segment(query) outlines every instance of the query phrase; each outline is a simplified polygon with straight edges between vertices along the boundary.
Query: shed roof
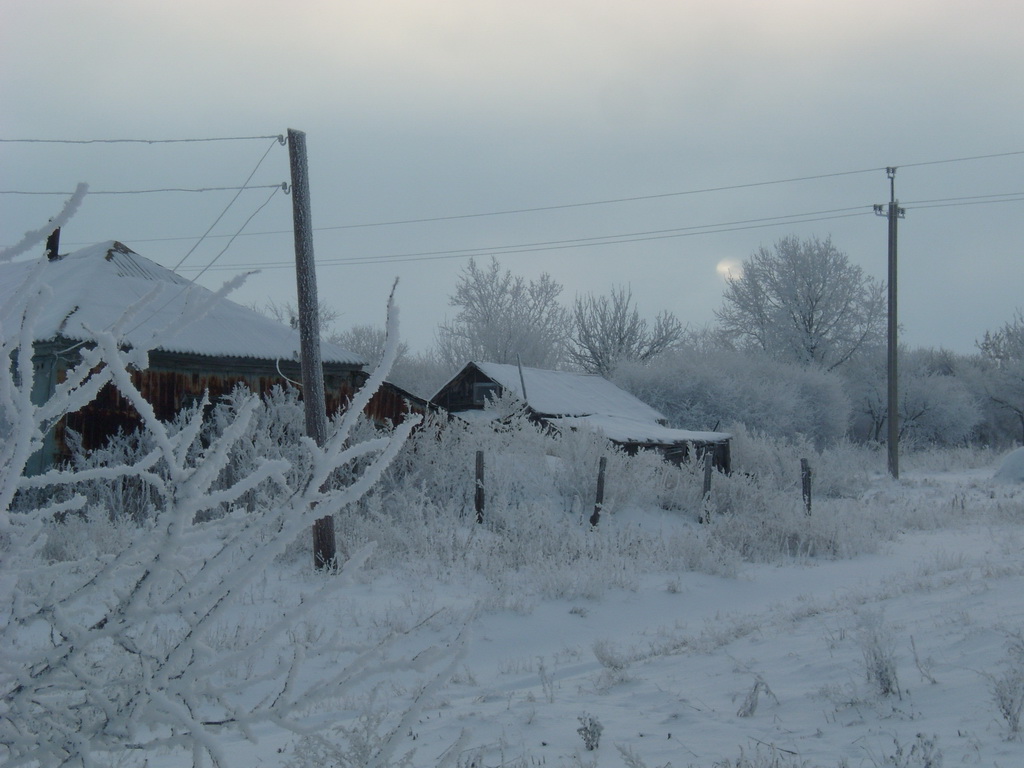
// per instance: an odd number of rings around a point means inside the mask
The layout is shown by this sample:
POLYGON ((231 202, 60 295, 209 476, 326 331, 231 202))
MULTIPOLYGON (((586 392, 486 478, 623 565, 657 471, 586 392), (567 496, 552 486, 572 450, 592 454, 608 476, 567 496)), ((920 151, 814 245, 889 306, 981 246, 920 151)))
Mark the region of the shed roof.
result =
POLYGON ((653 408, 599 375, 547 370, 525 367, 521 369, 526 391, 524 396, 519 366, 491 363, 474 363, 485 375, 526 402, 532 410, 539 414, 554 417, 575 417, 601 414, 651 422, 663 421, 665 417, 653 408))
MULTIPOLYGON (((87 342, 92 336, 90 329, 103 331, 118 321, 129 306, 156 289, 155 297, 141 310, 124 337, 129 344, 148 343, 154 332, 162 331, 192 313, 214 295, 211 291, 140 255, 118 241, 106 241, 42 263, 42 281, 52 288, 54 296, 42 309, 35 328, 36 342, 60 338, 87 342)), ((212 356, 274 360, 298 358, 300 345, 298 331, 226 298, 219 298, 197 319, 161 338, 156 348, 168 352, 212 356)), ((39 260, 32 260, 0 265, 0 307, 15 295, 39 260)), ((366 363, 357 354, 325 341, 321 343, 323 362, 358 366, 366 363)))
POLYGON ((720 442, 730 439, 728 433, 675 429, 662 425, 666 418, 658 411, 599 375, 522 367, 522 381, 519 366, 491 363, 472 363, 487 377, 525 401, 532 410, 555 426, 598 429, 609 439, 625 443, 633 442, 670 445, 681 442, 720 442), (527 396, 523 396, 523 381, 527 396))

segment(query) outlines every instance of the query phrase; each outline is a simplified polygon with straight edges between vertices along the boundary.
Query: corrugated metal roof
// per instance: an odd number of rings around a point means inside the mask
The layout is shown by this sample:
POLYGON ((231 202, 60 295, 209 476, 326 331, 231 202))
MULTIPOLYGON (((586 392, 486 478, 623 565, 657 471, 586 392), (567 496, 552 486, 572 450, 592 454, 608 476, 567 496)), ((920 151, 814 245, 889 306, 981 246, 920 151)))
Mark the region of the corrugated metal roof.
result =
MULTIPOLYGON (((91 331, 111 329, 122 317, 127 308, 152 292, 156 293, 128 324, 124 339, 131 344, 147 344, 157 334, 156 350, 212 356, 274 360, 299 358, 299 331, 225 298, 216 298, 212 292, 138 254, 120 242, 110 241, 91 246, 42 264, 42 281, 53 289, 53 299, 44 305, 35 329, 35 341, 45 341, 60 337, 87 342, 92 336, 91 331), (201 317, 192 318, 208 302, 209 306, 201 317)), ((19 291, 38 260, 32 260, 0 265, 0 305, 5 304, 19 291)), ((364 366, 365 359, 330 342, 322 342, 323 362, 364 366)))

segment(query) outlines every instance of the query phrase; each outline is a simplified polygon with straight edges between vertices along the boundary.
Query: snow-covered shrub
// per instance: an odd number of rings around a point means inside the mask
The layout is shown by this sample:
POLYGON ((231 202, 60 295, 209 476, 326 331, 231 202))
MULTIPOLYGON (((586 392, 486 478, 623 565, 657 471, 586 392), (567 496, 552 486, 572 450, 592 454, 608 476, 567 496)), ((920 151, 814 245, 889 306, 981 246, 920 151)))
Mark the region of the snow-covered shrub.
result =
MULTIPOLYGON (((0 366, 0 421, 6 438, 0 446, 0 690, 0 761, 14 766, 108 765, 159 749, 190 752, 193 764, 225 765, 224 733, 250 737, 257 722, 292 728, 312 706, 331 701, 372 674, 380 648, 370 648, 339 665, 337 644, 309 645, 294 632, 367 560, 370 547, 354 554, 337 576, 306 583, 297 603, 266 612, 247 612, 242 605, 275 558, 317 519, 357 502, 372 486, 400 448, 414 422, 369 440, 351 440, 363 406, 383 378, 386 365, 373 375, 321 447, 305 437, 294 447, 301 461, 256 455, 250 429, 264 406, 256 396, 237 393, 214 434, 204 433, 205 400, 172 425, 160 422, 132 382, 129 368, 146 366, 146 347, 125 348, 120 335, 142 304, 80 349, 81 359, 46 403, 33 401, 32 325, 47 292, 35 273, 0 314, 0 355, 12 365, 0 366), (26 478, 23 467, 56 419, 85 405, 109 381, 141 416, 147 433, 136 445, 108 455, 108 461, 60 468, 26 478), (147 488, 151 504, 138 506, 130 526, 75 489, 132 477, 147 488), (41 504, 11 509, 16 496, 22 503, 33 489, 41 504), (251 495, 261 489, 273 489, 273 505, 251 495), (229 469, 244 455, 252 462, 243 472, 229 469), (87 526, 92 533, 71 546, 68 539, 87 526), (314 673, 304 673, 307 664, 321 667, 314 673)), ((434 669, 442 680, 451 652, 422 655, 397 653, 387 664, 388 671, 434 669)))
POLYGON ((578 718, 581 726, 576 730, 583 740, 586 751, 593 751, 599 749, 600 739, 603 730, 603 726, 595 716, 586 713, 578 718))
POLYGON ((790 439, 802 437, 821 447, 845 436, 850 413, 850 405, 840 377, 832 373, 778 362, 763 355, 714 350, 702 351, 684 349, 673 353, 666 353, 646 364, 625 364, 616 371, 615 382, 665 415, 672 426, 685 429, 712 429, 729 424, 742 424, 754 431, 790 439))
POLYGON ((853 444, 843 440, 819 449, 803 438, 787 438, 755 432, 741 425, 730 425, 726 428, 734 436, 731 443, 734 472, 755 477, 758 482, 779 489, 799 489, 801 481, 800 459, 808 458, 813 474, 813 492, 815 498, 833 498, 856 497, 868 488, 872 476, 878 473, 880 464, 879 453, 871 447, 853 444))
POLYGON ((651 570, 698 570, 725 575, 736 572, 737 558, 696 524, 702 480, 691 467, 674 467, 652 452, 629 457, 598 434, 583 432, 549 433, 515 412, 504 413, 499 430, 488 422, 430 420, 412 436, 382 483, 338 522, 340 538, 354 546, 373 540, 378 546, 368 565, 375 570, 416 569, 431 577, 449 580, 459 573, 492 585, 491 605, 507 605, 513 598, 526 609, 535 596, 596 598, 610 588, 635 588, 639 574, 651 570), (485 452, 485 506, 482 524, 476 524, 473 504, 476 450, 485 452), (594 508, 599 459, 608 458, 603 511, 599 525, 593 530, 588 522, 594 508), (664 521, 648 520, 640 526, 635 515, 663 509, 664 521))
POLYGON ((755 562, 775 562, 791 558, 844 558, 875 551, 880 541, 891 537, 890 526, 879 525, 875 514, 862 505, 846 500, 817 505, 812 515, 806 515, 799 491, 787 494, 761 487, 749 478, 737 477, 716 479, 711 495, 712 511, 708 526, 711 539, 723 549, 735 552, 745 560, 755 562))
POLYGON ((879 613, 865 612, 859 617, 858 628, 858 635, 863 656, 866 679, 876 693, 885 696, 896 694, 902 698, 898 682, 895 651, 895 639, 892 628, 885 623, 883 618, 879 613))
POLYGON ((1019 736, 1021 729, 1021 718, 1024 713, 1024 632, 1019 631, 1011 637, 1002 674, 989 676, 993 700, 999 713, 1007 725, 1009 738, 1014 739, 1019 736))
MULTIPOLYGON (((898 383, 899 437, 902 444, 954 446, 961 445, 972 439, 983 418, 980 400, 970 382, 970 376, 957 375, 965 365, 933 350, 922 349, 902 352, 898 383)), ((881 442, 886 439, 888 427, 888 405, 886 359, 882 351, 860 359, 845 369, 846 385, 854 405, 850 431, 852 438, 860 441, 881 442)))
POLYGON ((933 735, 929 737, 922 733, 918 733, 913 744, 907 747, 894 737, 894 750, 892 754, 886 756, 884 762, 880 764, 885 768, 942 768, 944 761, 942 750, 938 746, 938 735, 933 735))

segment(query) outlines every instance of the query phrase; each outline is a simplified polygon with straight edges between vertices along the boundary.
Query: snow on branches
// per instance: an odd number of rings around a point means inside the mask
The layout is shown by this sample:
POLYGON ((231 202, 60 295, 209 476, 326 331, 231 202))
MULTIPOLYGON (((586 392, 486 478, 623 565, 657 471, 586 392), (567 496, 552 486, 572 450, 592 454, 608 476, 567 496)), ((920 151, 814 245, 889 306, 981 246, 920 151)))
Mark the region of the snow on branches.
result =
MULTIPOLYGON (((131 368, 145 365, 146 348, 125 349, 121 334, 129 319, 94 333, 93 341, 78 348, 80 359, 47 402, 33 402, 33 322, 49 292, 36 269, 0 317, 0 351, 11 363, 0 368, 0 525, 0 753, 0 762, 10 766, 106 765, 160 748, 189 752, 195 765, 228 765, 223 746, 226 731, 251 738, 260 723, 304 732, 302 720, 310 708, 336 698, 380 672, 386 643, 344 655, 338 642, 290 642, 286 640, 370 555, 372 544, 353 554, 337 575, 307 582, 298 601, 269 612, 247 612, 242 605, 269 567, 318 518, 354 503, 375 483, 401 447, 416 421, 411 419, 390 433, 361 440, 355 433, 362 404, 374 392, 361 390, 348 412, 335 422, 324 447, 306 439, 276 457, 253 456, 242 473, 232 466, 233 457, 253 446, 252 426, 267 406, 258 396, 237 390, 214 431, 204 426, 205 399, 171 423, 161 422, 131 380, 131 368), (88 403, 109 382, 136 409, 144 426, 139 451, 121 454, 120 460, 64 466, 34 477, 24 476, 26 462, 58 419, 88 403), (103 550, 84 539, 58 559, 46 560, 45 546, 64 518, 105 518, 111 511, 89 503, 81 488, 128 478, 146 487, 153 513, 124 527, 121 545, 103 550), (255 488, 262 488, 262 504, 251 504, 255 488)), ((387 670, 414 669, 443 676, 454 651, 387 660, 387 670)), ((378 386, 387 367, 371 376, 370 386, 378 386)), ((396 343, 391 343, 385 361, 393 359, 396 343)), ((398 328, 391 308, 390 334, 398 328)))

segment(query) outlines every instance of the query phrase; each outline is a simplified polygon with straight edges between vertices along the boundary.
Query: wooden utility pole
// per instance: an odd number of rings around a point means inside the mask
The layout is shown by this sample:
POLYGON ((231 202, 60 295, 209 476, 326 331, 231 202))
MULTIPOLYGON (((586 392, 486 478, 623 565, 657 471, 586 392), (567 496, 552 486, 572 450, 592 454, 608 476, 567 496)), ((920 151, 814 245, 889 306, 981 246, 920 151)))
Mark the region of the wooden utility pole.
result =
POLYGON ((897 220, 905 216, 905 209, 899 207, 894 190, 894 179, 897 167, 887 167, 887 176, 890 182, 890 201, 887 206, 875 204, 874 209, 876 215, 885 215, 888 220, 888 325, 887 360, 887 388, 888 466, 891 476, 895 479, 899 479, 899 423, 898 400, 898 330, 897 305, 897 220))
MULTIPOLYGON (((327 424, 324 380, 320 345, 319 312, 314 256, 305 132, 289 129, 288 134, 296 266, 298 315, 301 355, 301 375, 306 433, 319 447, 325 444, 327 436, 327 424)), ((329 515, 317 520, 313 526, 313 559, 315 569, 327 569, 335 566, 336 547, 333 517, 329 515)))

